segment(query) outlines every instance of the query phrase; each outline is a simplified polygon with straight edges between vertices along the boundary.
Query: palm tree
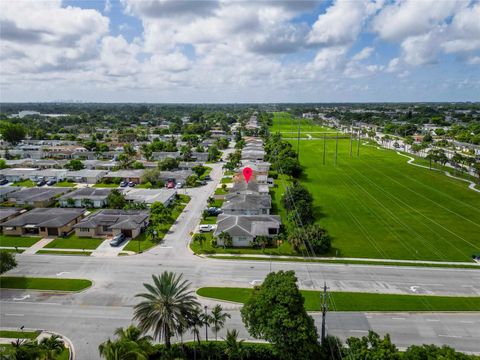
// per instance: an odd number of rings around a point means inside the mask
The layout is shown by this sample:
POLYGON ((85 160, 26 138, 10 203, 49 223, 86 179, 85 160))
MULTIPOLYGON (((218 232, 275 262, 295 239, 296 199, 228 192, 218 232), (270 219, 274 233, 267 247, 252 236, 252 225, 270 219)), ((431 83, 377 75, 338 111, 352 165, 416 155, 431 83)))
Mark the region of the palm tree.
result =
POLYGON ((115 331, 115 335, 117 336, 119 341, 126 342, 130 342, 137 345, 139 348, 147 354, 152 350, 152 346, 151 341, 154 339, 150 336, 142 336, 142 331, 138 328, 133 325, 131 325, 125 329, 121 328, 117 328, 115 331))
POLYGON ((212 309, 211 314, 211 321, 212 329, 215 334, 215 340, 217 340, 217 334, 224 326, 227 318, 231 318, 231 315, 225 312, 223 312, 223 309, 221 305, 218 304, 212 309))
POLYGON ((233 331, 227 330, 227 333, 225 339, 224 337, 225 345, 225 353, 227 356, 229 360, 237 359, 241 359, 243 358, 243 354, 244 352, 242 347, 243 343, 243 340, 238 341, 238 331, 235 329, 231 330, 233 331))
POLYGON ((186 315, 187 322, 187 326, 191 331, 194 337, 194 343, 196 339, 200 345, 200 328, 203 324, 201 308, 197 307, 192 311, 186 315))
POLYGON ((134 306, 134 319, 139 321, 139 329, 143 332, 153 331, 154 337, 159 340, 163 338, 165 342, 165 346, 169 349, 171 345, 170 339, 174 334, 178 333, 178 327, 187 323, 186 317, 196 309, 199 305, 190 289, 190 283, 186 280, 182 280, 183 274, 177 275, 172 272, 165 271, 160 276, 152 275, 154 285, 144 284, 149 293, 136 294, 136 297, 140 297, 146 300, 134 306))
POLYGON ((54 360, 65 348, 64 342, 61 338, 61 336, 55 334, 50 337, 46 338, 43 338, 40 342, 39 346, 45 353, 45 360, 54 360))

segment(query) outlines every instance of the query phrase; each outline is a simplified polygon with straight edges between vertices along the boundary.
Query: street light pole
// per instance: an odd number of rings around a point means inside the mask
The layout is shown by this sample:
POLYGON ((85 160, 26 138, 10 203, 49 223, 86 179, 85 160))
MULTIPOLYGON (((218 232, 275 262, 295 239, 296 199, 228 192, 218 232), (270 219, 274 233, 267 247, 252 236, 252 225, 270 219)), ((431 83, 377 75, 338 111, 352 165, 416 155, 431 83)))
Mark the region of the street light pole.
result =
POLYGON ((207 311, 208 307, 207 305, 204 306, 205 314, 205 320, 204 318, 205 326, 205 332, 206 340, 208 343, 208 315, 207 311))

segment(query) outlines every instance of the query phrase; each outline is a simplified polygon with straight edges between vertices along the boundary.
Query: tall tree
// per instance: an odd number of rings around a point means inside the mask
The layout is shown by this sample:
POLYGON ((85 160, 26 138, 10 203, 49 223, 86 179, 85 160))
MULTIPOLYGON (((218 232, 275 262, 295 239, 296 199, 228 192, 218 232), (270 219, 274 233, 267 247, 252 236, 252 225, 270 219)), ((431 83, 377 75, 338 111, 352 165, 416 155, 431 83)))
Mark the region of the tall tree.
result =
POLYGON ((20 124, 16 124, 5 122, 0 124, 0 133, 5 141, 9 142, 13 145, 15 145, 25 138, 26 132, 25 128, 20 124))
POLYGON ((15 260, 15 256, 11 253, 4 250, 0 251, 0 274, 2 274, 16 267, 17 265, 16 261, 15 260))
POLYGON ((44 360, 53 360, 57 358, 62 352, 65 348, 64 342, 59 335, 56 334, 49 337, 45 337, 40 341, 39 346, 44 352, 45 354, 44 360))
POLYGON ((225 323, 227 318, 231 318, 231 315, 225 312, 223 312, 223 307, 219 304, 218 304, 212 309, 211 314, 211 321, 212 329, 215 334, 215 340, 217 340, 217 335, 220 330, 225 326, 225 323))
POLYGON ((256 338, 262 338, 271 342, 278 357, 285 360, 304 359, 312 359, 317 358, 320 350, 317 334, 313 319, 307 313, 304 307, 304 300, 296 284, 297 280, 294 271, 280 272, 268 274, 263 284, 255 290, 241 311, 243 321, 250 335, 256 338))
POLYGON ((177 275, 172 272, 165 271, 160 276, 152 275, 153 285, 144 283, 144 285, 148 292, 135 295, 145 300, 134 306, 134 319, 138 320, 140 329, 144 332, 153 331, 154 337, 159 340, 164 338, 165 346, 169 349, 171 346, 171 337, 178 333, 178 326, 187 324, 187 315, 199 307, 199 303, 195 299, 195 295, 190 289, 190 282, 183 280, 182 274, 177 275))

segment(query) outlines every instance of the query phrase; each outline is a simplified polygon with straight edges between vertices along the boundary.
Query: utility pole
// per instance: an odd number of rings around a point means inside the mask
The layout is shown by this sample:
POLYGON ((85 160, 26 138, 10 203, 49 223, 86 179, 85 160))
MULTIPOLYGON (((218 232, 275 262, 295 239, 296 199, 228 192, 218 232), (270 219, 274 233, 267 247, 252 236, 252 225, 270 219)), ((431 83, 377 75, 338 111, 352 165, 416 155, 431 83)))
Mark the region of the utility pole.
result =
POLYGON ((352 143, 353 139, 352 141, 353 135, 353 122, 352 122, 350 134, 350 157, 352 157, 352 143))
POLYGON ((326 133, 324 133, 323 142, 324 147, 323 150, 323 165, 325 165, 326 161, 326 133))
POLYGON ((208 315, 207 311, 208 307, 207 305, 204 306, 205 314, 205 332, 206 340, 208 343, 208 315))
POLYGON ((297 148, 297 158, 299 161, 299 154, 300 138, 300 119, 298 119, 298 131, 297 148))
POLYGON ((338 161, 338 145, 339 135, 337 131, 336 136, 336 146, 335 161, 335 165, 337 165, 338 161))
POLYGON ((324 283, 323 299, 322 308, 322 320, 321 339, 321 344, 323 345, 325 340, 326 334, 326 314, 328 309, 327 300, 327 287, 325 281, 324 283))
POLYGON ((360 131, 358 131, 358 137, 357 152, 357 157, 359 156, 360 148, 360 131))

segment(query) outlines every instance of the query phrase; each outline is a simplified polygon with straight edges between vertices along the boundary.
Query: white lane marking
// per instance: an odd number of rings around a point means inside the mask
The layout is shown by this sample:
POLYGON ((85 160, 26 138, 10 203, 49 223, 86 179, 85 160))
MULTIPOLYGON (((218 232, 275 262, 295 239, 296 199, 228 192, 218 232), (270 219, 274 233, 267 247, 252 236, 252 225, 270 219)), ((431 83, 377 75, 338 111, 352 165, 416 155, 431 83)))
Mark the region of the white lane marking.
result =
POLYGON ((426 319, 427 322, 440 322, 440 320, 434 319, 426 319))
POLYGON ((395 320, 405 320, 405 318, 393 317, 390 319, 395 320))
POLYGON ((460 321, 460 323, 468 324, 472 324, 475 322, 471 321, 460 321))
POLYGON ((29 294, 26 295, 20 298, 13 298, 14 301, 22 301, 31 297, 30 296, 29 294))
POLYGON ((454 335, 450 335, 440 334, 437 336, 441 337, 454 338, 462 338, 462 336, 454 335))
POLYGON ((17 316, 22 317, 26 315, 22 314, 17 314, 14 313, 10 314, 5 314, 5 316, 17 316))
POLYGON ((366 318, 371 319, 372 317, 373 316, 368 316, 367 314, 366 318))
POLYGON ((49 305, 53 305, 58 306, 63 304, 58 303, 42 302, 37 303, 32 301, 1 301, 2 303, 17 304, 31 304, 29 305, 36 303, 34 304, 49 305))
POLYGON ((410 291, 415 292, 416 292, 419 287, 420 286, 410 286, 410 291))
POLYGON ((67 272, 65 271, 63 272, 58 273, 55 275, 60 276, 64 274, 68 274, 71 272, 67 272))
POLYGON ((355 332, 368 333, 368 331, 366 330, 348 330, 351 332, 355 332))

